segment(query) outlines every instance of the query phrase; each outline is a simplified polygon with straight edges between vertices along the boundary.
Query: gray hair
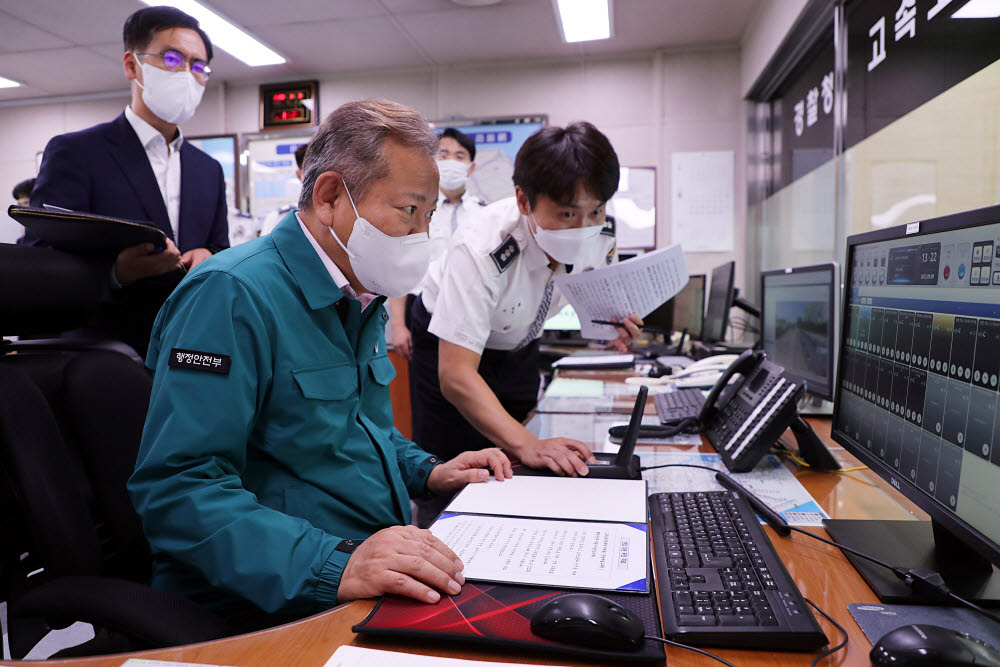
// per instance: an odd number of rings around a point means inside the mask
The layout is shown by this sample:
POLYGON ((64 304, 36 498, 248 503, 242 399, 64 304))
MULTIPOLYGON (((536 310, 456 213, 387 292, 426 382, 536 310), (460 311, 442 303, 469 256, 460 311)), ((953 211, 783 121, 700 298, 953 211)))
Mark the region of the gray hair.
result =
POLYGON ((407 147, 420 149, 433 158, 438 149, 438 139, 422 116, 413 109, 394 102, 378 99, 369 99, 344 104, 326 117, 309 144, 302 169, 303 173, 299 206, 300 210, 311 210, 314 187, 319 176, 328 171, 338 172, 347 183, 355 202, 360 201, 374 182, 388 175, 389 167, 384 149, 385 140, 391 139, 407 147))

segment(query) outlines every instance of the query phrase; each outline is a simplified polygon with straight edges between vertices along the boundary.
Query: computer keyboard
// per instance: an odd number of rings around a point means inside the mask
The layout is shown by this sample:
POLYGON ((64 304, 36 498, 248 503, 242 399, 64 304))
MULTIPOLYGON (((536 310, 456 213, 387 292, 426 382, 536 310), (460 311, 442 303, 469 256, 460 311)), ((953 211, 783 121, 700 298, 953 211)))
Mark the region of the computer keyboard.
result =
POLYGON ((648 500, 654 544, 657 583, 665 636, 680 642, 703 646, 789 650, 812 650, 827 643, 827 639, 777 555, 746 500, 732 491, 653 493, 648 500))
POLYGON ((661 423, 667 424, 698 416, 706 398, 700 389, 687 388, 654 395, 654 401, 661 423))

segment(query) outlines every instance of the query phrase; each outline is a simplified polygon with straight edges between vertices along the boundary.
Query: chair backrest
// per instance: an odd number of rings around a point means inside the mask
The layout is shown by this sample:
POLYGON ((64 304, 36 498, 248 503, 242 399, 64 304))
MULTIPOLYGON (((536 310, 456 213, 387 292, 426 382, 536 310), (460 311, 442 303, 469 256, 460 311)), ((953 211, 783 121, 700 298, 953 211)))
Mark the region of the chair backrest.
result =
POLYGON ((29 527, 37 561, 45 570, 45 576, 106 575, 148 582, 150 569, 149 549, 125 488, 135 462, 152 384, 151 376, 140 364, 118 353, 103 351, 24 351, 0 358, 0 458, 7 467, 19 511, 23 514, 23 524, 29 527))
POLYGON ((81 257, 47 248, 39 248, 0 243, 0 336, 47 334, 83 326, 99 308, 103 285, 107 278, 107 263, 81 257))

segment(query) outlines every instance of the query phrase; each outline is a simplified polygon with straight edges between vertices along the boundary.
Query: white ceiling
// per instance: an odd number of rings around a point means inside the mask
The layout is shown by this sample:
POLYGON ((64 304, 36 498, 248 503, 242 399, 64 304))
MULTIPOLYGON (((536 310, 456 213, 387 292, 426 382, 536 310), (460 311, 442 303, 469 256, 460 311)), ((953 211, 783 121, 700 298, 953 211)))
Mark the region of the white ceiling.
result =
MULTIPOLYGON (((284 65, 252 68, 216 48, 213 80, 240 81, 277 81, 317 74, 474 63, 484 61, 599 56, 650 50, 738 43, 762 0, 613 0, 613 39, 579 44, 562 43, 552 0, 504 0, 490 7, 461 7, 448 0, 200 0, 221 15, 244 28, 288 60, 284 65)), ((137 0, 0 0, 0 75, 26 85, 0 91, 0 100, 100 92, 123 89, 121 27, 126 16, 144 5, 137 0)))

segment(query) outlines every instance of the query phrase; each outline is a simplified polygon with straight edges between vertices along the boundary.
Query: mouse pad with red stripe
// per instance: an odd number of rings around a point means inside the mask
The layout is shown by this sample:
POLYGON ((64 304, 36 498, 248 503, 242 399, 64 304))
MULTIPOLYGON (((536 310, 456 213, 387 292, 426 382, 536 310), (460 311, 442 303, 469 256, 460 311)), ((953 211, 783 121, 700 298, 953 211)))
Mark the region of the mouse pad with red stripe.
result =
MULTIPOLYGON (((484 646, 493 646, 531 650, 548 654, 612 658, 617 662, 662 661, 666 658, 661 644, 647 640, 641 649, 634 651, 610 651, 570 645, 540 637, 531 632, 530 623, 534 613, 546 603, 559 594, 575 591, 479 582, 465 584, 460 594, 454 597, 445 596, 438 604, 431 605, 406 598, 385 596, 362 622, 352 628, 354 632, 375 637, 404 637, 414 639, 449 640, 484 646)), ((645 635, 662 636, 655 596, 604 592, 600 594, 639 616, 645 627, 645 635)))

